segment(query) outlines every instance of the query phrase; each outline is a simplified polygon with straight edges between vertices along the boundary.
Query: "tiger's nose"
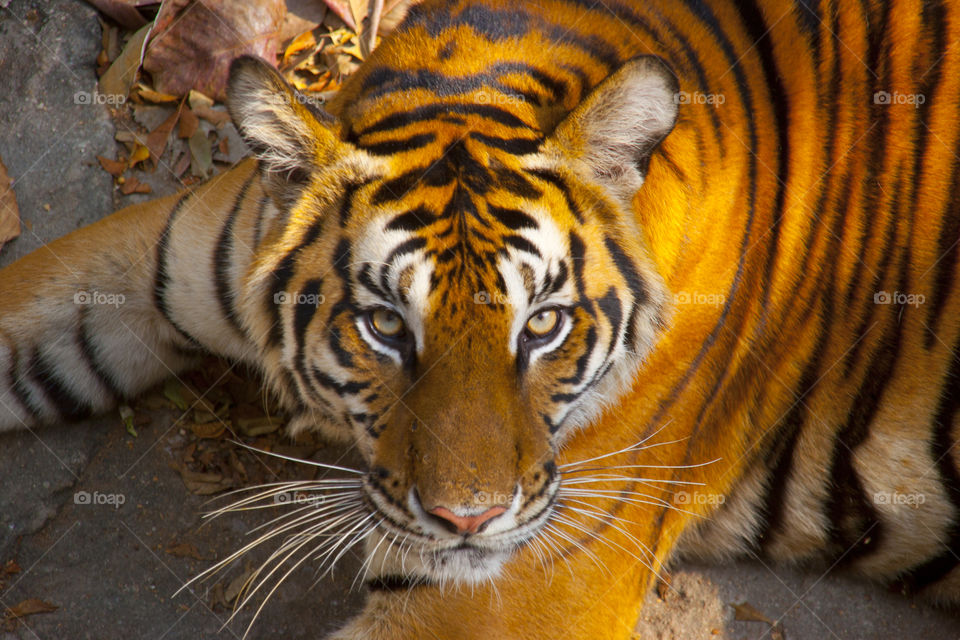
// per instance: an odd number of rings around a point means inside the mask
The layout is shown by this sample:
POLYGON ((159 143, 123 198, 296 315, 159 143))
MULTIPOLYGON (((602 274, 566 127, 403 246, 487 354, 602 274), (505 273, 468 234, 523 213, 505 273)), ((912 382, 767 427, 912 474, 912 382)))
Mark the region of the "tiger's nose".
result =
POLYGON ((501 506, 496 506, 488 509, 481 514, 469 516, 460 516, 445 507, 436 507, 430 510, 429 513, 442 521, 445 526, 452 531, 459 534, 474 534, 480 532, 487 523, 507 510, 501 506))

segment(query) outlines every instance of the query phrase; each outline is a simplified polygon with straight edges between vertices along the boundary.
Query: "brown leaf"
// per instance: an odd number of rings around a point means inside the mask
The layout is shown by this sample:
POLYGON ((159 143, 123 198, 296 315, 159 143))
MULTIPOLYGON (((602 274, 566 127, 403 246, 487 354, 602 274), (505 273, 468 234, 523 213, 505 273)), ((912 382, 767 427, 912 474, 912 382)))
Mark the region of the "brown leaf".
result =
POLYGON ((218 438, 224 434, 226 428, 223 422, 209 422, 207 423, 194 423, 189 425, 189 428, 196 437, 204 439, 214 439, 218 438))
POLYGON ((165 551, 168 554, 177 557, 187 557, 199 560, 207 560, 200 553, 196 546, 190 543, 175 543, 168 545, 165 551))
POLYGON ((152 89, 141 84, 138 86, 137 93, 143 99, 156 104, 163 104, 175 102, 179 100, 179 96, 157 92, 152 89))
POLYGON ((21 573, 22 569, 16 561, 12 559, 5 563, 0 571, 4 576, 15 575, 21 573))
POLYGON ((0 250, 6 242, 20 236, 20 216, 15 194, 12 185, 12 181, 9 177, 5 167, 0 161, 0 250))
POLYGON ((742 621, 764 622, 771 625, 774 622, 748 602, 738 604, 731 604, 735 613, 735 620, 742 621))
MULTIPOLYGON (((150 31, 150 25, 146 25, 134 34, 124 47, 121 53, 99 80, 99 85, 101 93, 107 96, 121 96, 125 99, 136 80, 137 75, 141 62, 141 55, 144 41, 150 31)), ((116 101, 122 101, 118 97, 116 101)))
POLYGON ((116 179, 118 177, 124 172, 127 167, 126 162, 121 160, 112 160, 98 155, 97 158, 103 169, 116 179))
POLYGON ((210 141, 206 134, 199 128, 189 140, 189 147, 192 159, 191 166, 191 172, 194 176, 205 178, 209 175, 212 170, 212 149, 210 141))
POLYGON ((167 141, 179 117, 183 104, 182 102, 180 107, 174 112, 158 127, 147 136, 147 146, 154 163, 154 168, 158 165, 161 157, 166 147, 167 141))
POLYGON ((146 24, 146 19, 137 11, 136 6, 146 4, 141 0, 86 0, 101 12, 115 21, 125 28, 131 30, 137 29, 146 24))
POLYGON ((130 195, 133 193, 139 193, 146 194, 151 193, 152 189, 149 184, 140 182, 136 177, 131 176, 120 186, 120 190, 123 195, 130 195))
POLYGON ((183 95, 193 88, 219 99, 224 99, 229 65, 233 59, 243 54, 257 55, 271 62, 275 59, 279 44, 279 34, 286 8, 284 0, 176 0, 164 2, 158 15, 143 64, 144 69, 151 73, 156 91, 183 95))
POLYGON ((196 114, 189 108, 187 108, 182 110, 178 128, 178 137, 182 139, 188 139, 193 136, 196 131, 199 124, 199 120, 196 114))
POLYGON ((7 617, 14 618, 18 618, 41 613, 52 612, 58 609, 58 606, 36 598, 30 598, 20 602, 12 607, 8 608, 6 612, 7 617))

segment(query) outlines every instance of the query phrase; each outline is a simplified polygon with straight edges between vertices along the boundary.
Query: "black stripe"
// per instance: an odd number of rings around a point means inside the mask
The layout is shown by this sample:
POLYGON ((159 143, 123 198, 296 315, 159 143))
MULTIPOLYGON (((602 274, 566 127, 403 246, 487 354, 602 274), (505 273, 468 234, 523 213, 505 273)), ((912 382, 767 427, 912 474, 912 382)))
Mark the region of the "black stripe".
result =
POLYGON ((262 195, 258 203, 258 210, 255 218, 254 229, 253 248, 256 249, 259 247, 262 237, 263 231, 263 220, 267 206, 270 201, 270 197, 266 195, 262 195))
POLYGON ((8 373, 8 385, 14 397, 24 410, 30 415, 39 420, 43 413, 43 407, 34 402, 30 393, 24 384, 24 380, 28 372, 20 372, 20 355, 14 344, 10 343, 11 364, 8 373))
POLYGON ((429 225, 435 220, 435 216, 428 209, 423 206, 419 206, 395 217, 385 226, 385 231, 398 231, 416 232, 429 225))
POLYGON ((363 145, 359 144, 357 146, 374 155, 388 155, 415 150, 425 147, 436 139, 436 134, 429 133, 416 134, 400 140, 393 140, 363 145))
POLYGON ((649 295, 645 282, 638 272, 634 263, 624 252, 618 243, 608 236, 604 236, 604 241, 605 245, 611 256, 618 270, 625 280, 630 291, 634 298, 634 304, 639 305, 645 304, 649 299, 649 295))
POLYGON ((272 321, 268 336, 268 344, 272 346, 280 345, 283 333, 282 320, 280 314, 279 297, 286 292, 286 288, 293 275, 296 260, 303 249, 313 244, 318 238, 323 226, 323 217, 312 222, 300 242, 279 261, 272 274, 272 285, 264 302, 272 321))
POLYGON ((354 395, 370 387, 370 381, 350 381, 343 383, 339 382, 315 367, 311 368, 313 379, 323 387, 332 390, 340 395, 354 395))
POLYGON ((569 188, 565 181, 553 171, 536 169, 529 171, 529 173, 544 181, 549 183, 559 190, 564 198, 569 209, 579 224, 583 224, 585 220, 583 215, 579 208, 575 203, 569 188))
POLYGON ((237 194, 232 207, 219 235, 213 257, 214 275, 214 283, 218 301, 222 313, 234 330, 240 334, 245 335, 234 305, 235 297, 230 280, 230 270, 233 258, 233 232, 236 220, 247 194, 257 175, 253 172, 245 181, 237 194))
POLYGON ((92 412, 92 406, 83 398, 77 396, 67 387, 57 374, 55 367, 39 349, 35 349, 30 360, 27 373, 36 386, 40 389, 55 408, 59 416, 66 421, 77 421, 89 417, 92 412))
POLYGON ((508 245, 514 248, 531 254, 541 259, 543 258, 538 248, 530 241, 520 236, 511 235, 503 238, 503 241, 508 245))
MULTIPOLYGON (((781 178, 773 183, 776 189, 775 201, 771 212, 772 220, 769 239, 766 243, 768 248, 763 282, 771 282, 778 251, 786 191, 786 181, 789 175, 790 153, 789 127, 790 123, 790 104, 789 95, 783 85, 783 75, 778 69, 774 55, 773 46, 772 27, 768 28, 761 9, 757 3, 752 0, 742 0, 738 5, 750 42, 755 43, 755 49, 759 55, 769 99, 772 103, 777 141, 777 174, 781 178)), ((763 295, 762 307, 765 320, 773 287, 762 287, 763 295)))
POLYGON ((955 417, 960 409, 960 339, 951 350, 952 357, 950 367, 944 381, 933 423, 932 438, 930 442, 930 454, 936 465, 943 483, 943 487, 954 510, 952 524, 949 529, 946 547, 939 555, 910 570, 899 579, 908 591, 917 591, 942 579, 958 566, 960 554, 960 473, 954 461, 953 450, 957 443, 953 435, 955 424, 955 417))
POLYGON ((200 346, 199 342, 177 323, 171 314, 165 298, 169 284, 170 278, 167 268, 167 255, 169 247, 169 240, 173 225, 180 211, 186 202, 194 195, 194 191, 189 191, 181 195, 169 214, 157 245, 157 259, 154 283, 154 303, 161 314, 181 336, 194 346, 200 346))
POLYGON ((488 212, 499 222, 508 228, 515 231, 521 229, 527 228, 538 229, 539 225, 533 217, 517 209, 503 208, 490 204, 487 207, 488 212))
POLYGON ((479 141, 488 146, 496 148, 518 156, 535 153, 539 150, 543 140, 539 138, 532 139, 528 138, 502 138, 488 135, 475 131, 470 133, 470 137, 479 141))
POLYGON ((595 326, 590 325, 587 331, 584 342, 584 352, 577 360, 575 364, 575 371, 573 376, 563 378, 558 380, 558 382, 575 386, 581 384, 590 358, 592 354, 597 341, 597 332, 595 326))
POLYGON ((119 388, 117 378, 106 368, 105 364, 101 359, 88 328, 87 321, 89 310, 89 306, 82 306, 80 311, 78 339, 80 354, 88 368, 94 375, 100 383, 115 400, 123 398, 127 395, 119 388))
POLYGON ((538 130, 533 126, 528 124, 507 110, 491 105, 461 104, 429 104, 406 111, 395 113, 385 117, 368 127, 350 133, 349 140, 355 143, 363 136, 396 129, 415 123, 434 119, 441 115, 453 113, 464 115, 474 115, 488 119, 508 127, 538 130))

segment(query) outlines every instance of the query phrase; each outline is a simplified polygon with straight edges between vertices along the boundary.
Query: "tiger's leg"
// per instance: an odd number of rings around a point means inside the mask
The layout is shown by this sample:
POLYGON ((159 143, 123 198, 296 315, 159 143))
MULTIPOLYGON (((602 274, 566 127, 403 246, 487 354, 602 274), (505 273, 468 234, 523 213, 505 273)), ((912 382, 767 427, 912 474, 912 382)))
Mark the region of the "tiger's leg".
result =
POLYGON ((260 189, 254 162, 247 162, 193 190, 126 209, 57 240, 0 270, 0 431, 61 420, 74 420, 106 409, 188 366, 203 349, 239 360, 253 358, 253 345, 241 331, 231 304, 259 237, 258 220, 269 207, 260 189))

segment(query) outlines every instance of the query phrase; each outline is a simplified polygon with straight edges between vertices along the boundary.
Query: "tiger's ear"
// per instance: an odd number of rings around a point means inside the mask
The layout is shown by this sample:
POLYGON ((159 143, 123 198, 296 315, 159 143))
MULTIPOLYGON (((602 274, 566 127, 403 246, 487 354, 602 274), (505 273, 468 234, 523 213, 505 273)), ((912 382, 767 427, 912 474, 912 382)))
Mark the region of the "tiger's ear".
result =
POLYGON ((280 205, 288 204, 296 198, 315 170, 330 161, 341 142, 335 132, 336 120, 313 103, 311 98, 298 92, 286 82, 279 72, 262 59, 251 56, 241 56, 231 63, 227 92, 229 113, 241 136, 261 162, 267 189, 280 205))
POLYGON ((644 179, 651 153, 673 128, 677 118, 677 79, 663 60, 655 56, 641 56, 630 59, 598 85, 587 98, 564 119, 555 130, 552 139, 573 162, 576 171, 589 181, 601 183, 628 206, 644 179))

